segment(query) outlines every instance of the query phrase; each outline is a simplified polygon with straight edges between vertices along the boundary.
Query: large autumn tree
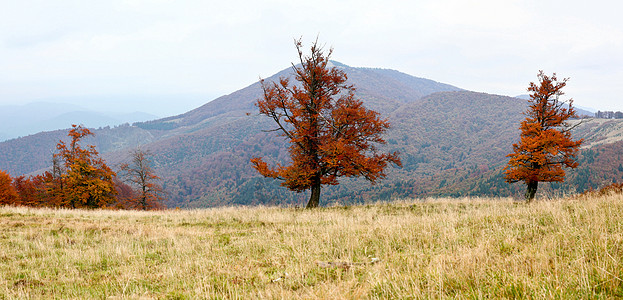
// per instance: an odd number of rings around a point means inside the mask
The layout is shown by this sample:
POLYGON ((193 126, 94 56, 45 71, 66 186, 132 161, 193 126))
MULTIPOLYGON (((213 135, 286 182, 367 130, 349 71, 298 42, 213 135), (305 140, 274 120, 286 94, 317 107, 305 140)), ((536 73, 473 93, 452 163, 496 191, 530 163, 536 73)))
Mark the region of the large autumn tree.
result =
POLYGON ((572 105, 573 99, 564 101, 559 98, 564 94, 562 90, 566 85, 568 78, 558 80, 555 73, 550 77, 540 71, 538 75, 539 83, 531 82, 528 89, 531 93, 525 120, 521 122, 520 144, 513 144, 513 152, 506 156, 510 158, 505 170, 505 178, 507 182, 512 183, 522 181, 527 185, 525 196, 528 202, 533 200, 537 191, 539 182, 564 182, 565 171, 562 167, 574 168, 578 166, 576 156, 582 140, 574 141, 571 136, 572 126, 566 121, 571 118, 577 117, 576 112, 572 105))
POLYGON ((377 112, 365 108, 360 100, 354 97, 355 88, 347 83, 347 76, 344 71, 329 65, 332 49, 326 55, 317 41, 311 46, 311 52, 307 57, 303 53, 301 41, 297 40, 295 44, 301 64, 292 67, 297 84, 291 84, 289 78, 280 78, 278 83, 267 83, 262 80, 263 98, 258 100, 256 104, 261 114, 269 117, 276 122, 278 131, 290 141, 289 151, 292 162, 286 166, 281 165, 271 168, 259 157, 251 160, 255 168, 264 176, 283 180, 282 185, 300 193, 311 188, 311 193, 307 208, 319 206, 321 185, 336 185, 340 176, 357 177, 362 176, 373 183, 386 175, 384 171, 389 164, 402 165, 397 153, 379 153, 375 144, 385 144, 382 134, 391 126, 388 121, 381 118, 377 112))
POLYGON ((73 125, 68 135, 72 140, 67 144, 60 140, 57 146, 58 153, 54 154, 54 163, 52 176, 48 176, 53 180, 50 183, 50 191, 60 203, 56 203, 56 205, 73 208, 97 208, 106 206, 112 203, 116 200, 114 196, 116 192, 114 186, 113 179, 116 175, 99 156, 98 152, 93 145, 88 145, 84 148, 80 145, 80 141, 84 138, 94 134, 88 129, 77 125, 73 125))

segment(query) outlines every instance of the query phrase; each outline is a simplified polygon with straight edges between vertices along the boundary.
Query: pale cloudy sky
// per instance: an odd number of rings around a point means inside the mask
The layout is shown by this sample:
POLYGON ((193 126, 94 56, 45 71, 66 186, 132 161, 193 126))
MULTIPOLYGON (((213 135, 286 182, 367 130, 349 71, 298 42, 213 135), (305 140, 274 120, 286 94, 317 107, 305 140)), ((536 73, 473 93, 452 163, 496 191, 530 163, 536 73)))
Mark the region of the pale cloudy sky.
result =
POLYGON ((185 112, 217 97, 237 90, 288 67, 297 58, 292 39, 302 37, 307 46, 318 36, 320 42, 334 48, 333 59, 352 66, 390 68, 475 91, 513 96, 525 93, 529 82, 535 81, 538 70, 571 78, 565 91, 578 105, 604 110, 623 110, 623 1, 586 1, 511 0, 353 1, 234 0, 222 1, 112 0, 103 1, 61 0, 0 0, 0 105, 52 100, 79 104, 90 108, 116 110, 141 110, 161 115, 185 112))

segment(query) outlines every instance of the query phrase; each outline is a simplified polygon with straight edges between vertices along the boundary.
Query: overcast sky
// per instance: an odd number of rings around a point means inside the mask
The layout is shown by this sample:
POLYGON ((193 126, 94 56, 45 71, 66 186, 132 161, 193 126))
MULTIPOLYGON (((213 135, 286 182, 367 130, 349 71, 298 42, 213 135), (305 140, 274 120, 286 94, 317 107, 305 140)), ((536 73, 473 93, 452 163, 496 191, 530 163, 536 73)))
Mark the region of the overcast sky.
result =
POLYGON ((456 0, 410 1, 295 1, 291 0, 259 1, 234 0, 222 1, 108 0, 104 1, 54 0, 0 0, 0 105, 52 100, 80 104, 86 107, 115 110, 142 110, 160 115, 181 113, 222 95, 238 90, 288 67, 297 58, 292 39, 302 37, 307 46, 318 36, 320 42, 334 48, 333 59, 351 66, 388 68, 475 91, 513 96, 525 94, 529 81, 535 81, 538 70, 571 78, 565 90, 577 105, 604 110, 623 110, 623 1, 549 1, 545 0, 507 1, 503 0, 463 1, 456 0))

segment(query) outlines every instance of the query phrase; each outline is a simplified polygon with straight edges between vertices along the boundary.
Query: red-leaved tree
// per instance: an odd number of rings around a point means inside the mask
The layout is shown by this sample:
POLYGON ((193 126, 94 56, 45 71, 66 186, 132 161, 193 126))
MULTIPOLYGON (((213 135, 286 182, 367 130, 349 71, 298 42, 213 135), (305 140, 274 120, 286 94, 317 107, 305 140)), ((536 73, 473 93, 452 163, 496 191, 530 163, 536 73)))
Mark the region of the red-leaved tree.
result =
POLYGON ((40 175, 27 177, 23 175, 15 178, 13 184, 19 196, 19 205, 29 206, 34 207, 40 207, 44 206, 49 205, 47 197, 48 197, 47 192, 45 180, 45 175, 40 175))
POLYGON ((18 200, 18 195, 12 183, 13 180, 10 175, 2 170, 0 170, 0 205, 16 205, 18 200))
POLYGON ((279 83, 262 83, 264 97, 256 102, 261 114, 272 118, 277 125, 276 129, 290 141, 289 153, 293 163, 286 166, 279 165, 275 168, 271 168, 259 157, 251 160, 257 171, 264 176, 283 180, 282 185, 298 192, 311 189, 311 193, 307 208, 319 206, 321 188, 322 184, 337 185, 339 176, 355 177, 362 176, 373 183, 386 175, 384 171, 389 164, 402 165, 397 153, 378 153, 375 144, 384 144, 385 140, 381 136, 390 126, 389 122, 381 118, 377 112, 365 108, 360 100, 354 97, 355 88, 347 83, 347 74, 338 68, 329 66, 329 60, 332 50, 326 55, 316 41, 312 46, 310 56, 303 56, 301 40, 297 40, 295 44, 301 64, 293 67, 294 77, 298 84, 291 84, 288 78, 280 78, 279 83))
POLYGON ((519 144, 513 144, 513 153, 506 155, 510 158, 505 170, 505 178, 507 182, 512 183, 523 180, 527 187, 525 196, 529 203, 533 200, 537 191, 539 182, 560 182, 564 181, 565 172, 563 167, 574 168, 578 166, 576 156, 582 140, 572 141, 571 132, 572 127, 567 122, 568 118, 577 117, 576 112, 572 105, 573 100, 563 101, 559 97, 563 95, 562 88, 566 86, 567 78, 559 82, 555 73, 550 77, 540 71, 538 75, 539 83, 531 82, 528 89, 530 93, 529 107, 526 113, 526 118, 521 124, 520 128, 521 132, 519 144))

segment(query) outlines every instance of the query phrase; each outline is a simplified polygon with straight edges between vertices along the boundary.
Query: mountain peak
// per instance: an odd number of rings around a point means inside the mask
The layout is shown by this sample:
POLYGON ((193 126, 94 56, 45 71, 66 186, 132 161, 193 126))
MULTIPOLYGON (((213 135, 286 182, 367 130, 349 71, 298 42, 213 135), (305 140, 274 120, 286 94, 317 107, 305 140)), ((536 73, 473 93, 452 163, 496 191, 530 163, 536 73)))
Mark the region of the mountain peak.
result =
POLYGON ((328 66, 331 67, 345 68, 349 68, 351 67, 347 65, 337 61, 333 60, 329 60, 328 66))

